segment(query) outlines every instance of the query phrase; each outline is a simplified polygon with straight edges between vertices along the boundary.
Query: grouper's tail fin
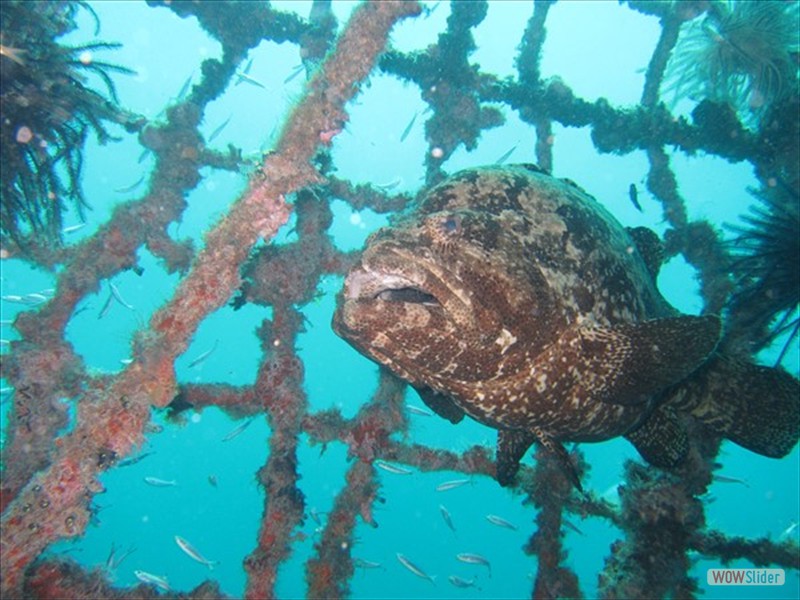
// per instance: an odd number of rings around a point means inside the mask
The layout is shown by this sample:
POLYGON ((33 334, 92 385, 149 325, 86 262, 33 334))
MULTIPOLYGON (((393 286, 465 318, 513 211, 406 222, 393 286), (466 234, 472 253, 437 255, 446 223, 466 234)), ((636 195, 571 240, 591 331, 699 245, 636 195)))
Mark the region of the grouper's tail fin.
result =
POLYGON ((673 391, 666 403, 679 411, 688 412, 718 434, 749 450, 768 457, 779 458, 787 455, 797 445, 800 434, 800 382, 783 369, 763 366, 725 356, 715 355, 673 391))

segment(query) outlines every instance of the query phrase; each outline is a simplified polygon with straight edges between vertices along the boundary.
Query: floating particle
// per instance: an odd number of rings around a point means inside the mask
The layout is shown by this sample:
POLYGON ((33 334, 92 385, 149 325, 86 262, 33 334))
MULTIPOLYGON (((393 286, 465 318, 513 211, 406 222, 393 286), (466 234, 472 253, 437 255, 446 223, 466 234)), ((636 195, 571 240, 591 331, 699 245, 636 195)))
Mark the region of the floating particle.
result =
POLYGON ((26 144, 30 142, 33 137, 33 134, 30 128, 26 126, 21 126, 17 131, 15 139, 19 143, 26 144))

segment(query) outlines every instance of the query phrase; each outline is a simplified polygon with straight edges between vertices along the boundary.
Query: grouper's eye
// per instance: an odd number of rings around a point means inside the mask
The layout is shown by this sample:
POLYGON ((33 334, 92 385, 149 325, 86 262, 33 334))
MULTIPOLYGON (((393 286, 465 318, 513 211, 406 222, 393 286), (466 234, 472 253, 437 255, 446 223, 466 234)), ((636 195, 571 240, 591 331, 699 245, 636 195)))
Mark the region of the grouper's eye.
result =
POLYGON ((442 228, 445 233, 450 234, 456 234, 460 233, 461 229, 461 220, 460 216, 456 215, 451 215, 446 217, 442 223, 442 228))

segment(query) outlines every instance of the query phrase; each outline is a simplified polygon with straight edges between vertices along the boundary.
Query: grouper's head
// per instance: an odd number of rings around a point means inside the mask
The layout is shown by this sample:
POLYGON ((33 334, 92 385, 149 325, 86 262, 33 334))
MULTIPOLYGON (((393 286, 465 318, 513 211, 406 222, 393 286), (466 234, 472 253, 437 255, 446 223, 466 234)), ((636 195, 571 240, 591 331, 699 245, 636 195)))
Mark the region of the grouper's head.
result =
POLYGON ((414 385, 425 385, 442 392, 452 392, 452 382, 459 382, 459 386, 510 374, 521 367, 532 344, 541 344, 548 332, 549 297, 546 283, 523 257, 518 235, 525 226, 523 214, 512 210, 490 210, 464 202, 439 202, 452 191, 452 179, 428 192, 417 211, 392 226, 380 230, 369 238, 360 263, 348 274, 333 321, 334 330, 365 355, 382 364, 414 385))

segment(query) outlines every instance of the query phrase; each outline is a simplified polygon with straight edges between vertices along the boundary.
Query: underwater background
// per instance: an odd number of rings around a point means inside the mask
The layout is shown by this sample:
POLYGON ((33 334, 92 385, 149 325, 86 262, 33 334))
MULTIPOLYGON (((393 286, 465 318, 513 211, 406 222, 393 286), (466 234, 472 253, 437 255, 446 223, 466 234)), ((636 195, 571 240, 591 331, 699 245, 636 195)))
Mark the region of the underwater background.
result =
MULTIPOLYGON (((271 429, 263 415, 238 417, 208 405, 169 418, 166 410, 154 407, 145 443, 126 459, 145 454, 141 461, 104 470, 99 478, 105 491, 93 497, 94 517, 83 536, 50 544, 42 558, 73 559, 88 570, 99 569, 118 587, 137 586, 136 570, 166 577, 173 592, 187 592, 212 577, 225 595, 243 597, 246 584, 245 559, 256 545, 266 493, 255 477, 267 459, 271 429), (173 540, 178 534, 216 564, 212 570, 187 556, 173 540), (117 558, 132 550, 119 565, 107 563, 111 552, 117 558)), ((375 527, 357 516, 351 555, 361 560, 349 582, 351 598, 530 598, 538 560, 522 550, 535 530, 536 511, 523 491, 503 489, 491 477, 441 470, 428 472, 397 462, 411 474, 376 469, 379 499, 372 506, 375 527), (436 579, 435 583, 414 575, 397 561, 398 552, 436 579), (492 567, 462 563, 455 555, 470 552, 486 556, 492 567), (464 479, 469 483, 443 492, 435 489, 443 482, 464 479), (447 580, 452 574, 474 584, 460 589, 447 580), (486 520, 496 514, 516 527, 501 527, 486 520), (444 521, 441 506, 451 515, 452 528, 444 521)), ((287 116, 303 96, 306 79, 298 44, 265 41, 250 49, 222 95, 205 105, 199 130, 209 148, 226 154, 231 146, 241 151, 240 169, 202 167, 200 183, 188 192, 186 209, 167 231, 176 240, 191 240, 196 250, 241 194, 262 155, 275 147, 287 116)), ((171 7, 131 1, 88 2, 93 12, 81 9, 74 14, 78 27, 57 41, 70 47, 100 41, 121 43, 119 48, 94 50, 102 60, 133 69, 133 74, 111 73, 120 107, 156 123, 202 79, 201 61, 221 57, 222 47, 193 17, 180 18, 171 7)), ((560 1, 549 8, 540 65, 542 79, 557 77, 578 97, 592 103, 601 98, 620 109, 640 103, 646 71, 662 31, 658 18, 617 2, 560 1)), ((426 105, 418 87, 376 68, 346 110, 350 118, 327 150, 337 178, 395 194, 416 194, 426 183, 426 105)), ((781 460, 767 459, 723 441, 717 474, 731 479, 714 481, 702 499, 707 527, 731 536, 797 543, 800 536, 800 455, 797 448, 781 460)), ((121 271, 79 302, 66 327, 65 336, 92 376, 113 375, 130 366, 133 336, 174 293, 183 274, 165 269, 163 261, 141 246, 136 255, 136 269, 121 271)), ((296 340, 309 414, 336 408, 348 420, 376 393, 379 369, 333 333, 330 323, 343 276, 323 275, 313 297, 297 305, 304 321, 296 340)), ((608 154, 597 150, 590 127, 566 127, 551 123, 552 174, 577 182, 627 227, 646 226, 663 235, 668 228, 660 203, 647 191, 648 159, 643 149, 608 154), (631 200, 631 185, 636 187, 640 209, 631 200)), ((256 332, 273 309, 247 302, 220 308, 205 318, 175 365, 178 384, 253 385, 264 354, 256 332)), ((115 206, 144 197, 158 157, 120 125, 107 125, 115 139, 101 145, 90 133, 83 151, 82 190, 88 204, 84 227, 63 234, 68 247, 90 238, 114 214, 115 206)), ((294 532, 291 555, 279 568, 275 592, 279 598, 307 597, 306 570, 352 461, 343 442, 316 443, 302 432, 297 451, 298 486, 305 498, 305 519, 294 532)), ((702 150, 690 154, 676 146, 665 149, 690 221, 706 220, 728 240, 757 201, 750 189, 760 186, 750 161, 733 162, 702 150)), ((518 77, 519 44, 532 13, 531 2, 491 0, 485 17, 472 29, 475 45, 469 63, 501 79, 518 77)), ((473 148, 459 144, 441 166, 446 172, 493 163, 537 162, 535 129, 506 104, 494 103, 505 123, 482 130, 473 148)), ((598 578, 621 531, 602 517, 569 514, 563 532, 564 564, 576 573, 585 597, 598 597, 598 578)), ((476 445, 494 448, 496 432, 467 419, 455 427, 439 417, 408 411, 407 428, 392 439, 461 453, 476 445)), ((641 460, 629 442, 621 439, 580 447, 589 466, 582 486, 617 507, 625 460, 641 460)), ((333 220, 328 232, 339 251, 359 250, 369 234, 387 223, 387 215, 332 198, 333 220)), ((400 21, 391 31, 390 46, 403 53, 426 49, 448 27, 449 2, 427 2, 422 15, 400 21)), ((726 565, 690 551, 693 575, 704 598, 798 598, 800 591, 797 569, 786 569, 786 584, 779 587, 715 587, 706 585, 706 570, 726 565)), ((657 281, 664 296, 683 313, 698 314, 704 306, 695 269, 678 254, 664 265, 657 281)), ((55 288, 59 274, 17 254, 2 261, 2 296, 19 297, 55 288)), ((757 356, 760 363, 781 365, 796 378, 800 372, 798 341, 783 334, 757 356)), ((11 354, 20 335, 11 323, 21 311, 41 310, 9 300, 2 302, 4 356, 11 354)), ((3 379, 2 444, 16 415, 13 382, 3 379)), ((662 92, 673 116, 689 118, 699 99, 662 92)), ((269 6, 308 19, 312 2, 274 0, 269 6)), ((334 1, 331 7, 341 30, 358 3, 334 1)), ((271 243, 297 242, 294 216, 271 243)), ((83 223, 77 210, 69 208, 63 217, 63 229, 83 223)), ((76 398, 62 399, 73 426, 78 414, 76 398)), ((405 403, 413 408, 425 406, 413 390, 405 390, 405 403)), ((101 77, 90 73, 86 84, 102 89, 101 77)), ((752 114, 740 113, 744 124, 757 128, 752 114)), ((749 560, 734 560, 728 566, 751 567, 749 560)), ((533 464, 532 450, 522 464, 533 464)))

